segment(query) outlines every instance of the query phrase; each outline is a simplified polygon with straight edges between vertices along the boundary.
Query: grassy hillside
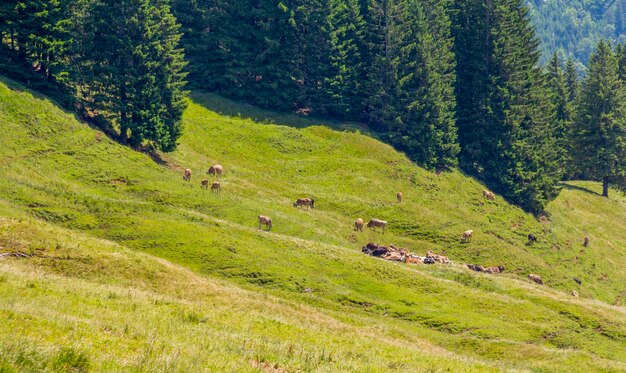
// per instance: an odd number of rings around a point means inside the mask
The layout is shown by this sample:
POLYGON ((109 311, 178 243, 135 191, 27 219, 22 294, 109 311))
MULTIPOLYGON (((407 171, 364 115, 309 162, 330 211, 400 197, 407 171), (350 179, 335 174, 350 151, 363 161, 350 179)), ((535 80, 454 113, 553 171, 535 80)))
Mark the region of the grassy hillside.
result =
POLYGON ((340 126, 342 133, 303 119, 279 118, 298 128, 259 123, 245 116, 267 120, 271 116, 212 96, 196 94, 185 116, 185 133, 178 151, 157 161, 119 145, 55 107, 47 98, 35 97, 9 81, 0 84, 0 217, 0 253, 18 250, 36 254, 33 258, 0 258, 0 310, 16 322, 0 326, 2 335, 17 335, 0 343, 0 360, 17 370, 49 368, 87 359, 91 368, 151 370, 236 369, 265 369, 262 360, 288 370, 410 370, 471 368, 571 370, 577 368, 626 369, 626 311, 620 305, 625 292, 626 234, 623 229, 626 199, 605 200, 594 194, 596 184, 572 183, 548 209, 549 218, 539 221, 497 198, 495 202, 483 202, 481 185, 457 172, 432 174, 417 167, 388 146, 352 130, 356 125, 340 126), (430 249, 447 254, 457 265, 413 266, 385 262, 362 255, 359 248, 368 241, 405 246, 420 254, 430 249), (225 167, 220 196, 201 190, 199 183, 209 165, 216 163, 225 167), (390 229, 385 233, 352 231, 355 217, 388 219, 390 229), (496 276, 473 273, 459 264, 505 265, 507 274, 496 276), (258 232, 256 215, 269 214, 274 220, 273 232, 258 232), (314 197, 317 209, 306 211, 291 206, 296 197, 314 197), (547 287, 538 287, 524 278, 530 272, 542 275, 547 287), (462 245, 458 239, 465 229, 474 229, 474 242, 462 245), (182 168, 193 168, 192 183, 182 182, 182 168), (528 232, 539 236, 538 244, 525 245, 528 232), (581 247, 585 232, 593 239, 589 249, 581 247), (397 190, 406 196, 400 205, 394 200, 397 190), (42 358, 24 362, 23 356, 31 353, 42 358), (582 296, 578 300, 568 294, 575 288, 582 296), (581 278, 580 286, 570 277, 581 278))

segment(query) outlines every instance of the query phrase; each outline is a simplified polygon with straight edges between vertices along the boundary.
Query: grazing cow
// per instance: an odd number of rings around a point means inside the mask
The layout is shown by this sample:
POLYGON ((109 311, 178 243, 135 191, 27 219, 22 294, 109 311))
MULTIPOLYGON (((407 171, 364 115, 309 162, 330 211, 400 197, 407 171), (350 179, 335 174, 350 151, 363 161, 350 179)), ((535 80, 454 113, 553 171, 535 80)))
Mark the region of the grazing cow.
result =
POLYGON ((397 202, 400 203, 402 202, 403 194, 400 192, 398 192, 396 196, 397 196, 397 202))
POLYGON ((579 296, 576 290, 573 290, 571 293, 571 295, 577 298, 579 297, 579 296))
POLYGON ((484 268, 482 266, 473 264, 467 264, 466 266, 471 270, 479 272, 483 272, 484 270, 484 268))
POLYGON ((363 219, 359 218, 357 219, 356 219, 354 223, 355 229, 355 231, 361 231, 362 233, 363 229, 364 223, 363 219))
POLYGON ((473 230, 467 230, 462 234, 461 241, 463 243, 471 242, 473 235, 473 230))
POLYGON ((588 247, 588 246, 590 242, 590 238, 587 236, 585 236, 584 239, 583 245, 584 247, 588 247))
POLYGON ((213 175, 218 177, 222 177, 221 176, 223 172, 223 167, 220 165, 213 165, 207 170, 207 174, 213 175))
POLYGON ((192 174, 192 170, 190 169, 185 169, 184 171, 183 180, 189 182, 191 178, 192 174))
POLYGON ((572 278, 577 284, 581 285, 582 283, 583 282, 579 279, 575 277, 572 277, 572 278))
POLYGON ((483 197, 486 199, 491 200, 495 200, 495 194, 492 192, 487 190, 483 190, 483 197))
POLYGON ((537 237, 533 234, 528 234, 528 242, 531 243, 535 242, 536 244, 537 240, 537 237))
POLYGON ((220 194, 221 192, 221 185, 219 181, 214 181, 211 186, 211 191, 217 194, 220 194))
POLYGON ((306 206, 308 210, 310 208, 308 207, 314 208, 314 199, 310 198, 300 198, 292 205, 295 207, 297 207, 306 206))
POLYGON ((371 228, 375 230, 376 227, 382 227, 383 235, 387 224, 387 222, 382 220, 376 219, 372 219, 368 222, 367 227, 370 228, 371 228))
POLYGON ((544 285, 544 284, 541 277, 537 275, 533 274, 529 274, 528 277, 531 280, 536 283, 540 285, 544 285))
POLYGON ((489 273, 500 273, 504 272, 504 267, 500 265, 500 266, 485 267, 484 270, 484 272, 489 273))
POLYGON ((264 225, 266 226, 268 231, 272 229, 272 220, 270 217, 262 215, 259 215, 258 217, 259 229, 260 231, 263 224, 264 225))
POLYGON ((209 180, 207 179, 203 179, 201 182, 201 188, 205 188, 203 189, 208 190, 208 186, 209 180))

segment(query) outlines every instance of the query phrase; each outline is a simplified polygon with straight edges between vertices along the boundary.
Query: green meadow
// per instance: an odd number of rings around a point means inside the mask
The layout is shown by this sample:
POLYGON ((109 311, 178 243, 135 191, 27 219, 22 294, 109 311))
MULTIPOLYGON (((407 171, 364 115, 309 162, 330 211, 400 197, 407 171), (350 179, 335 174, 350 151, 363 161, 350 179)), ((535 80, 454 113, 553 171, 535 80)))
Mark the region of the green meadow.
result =
POLYGON ((4 78, 0 81, 0 253, 24 252, 29 257, 0 257, 0 372, 47 371, 271 371, 622 371, 626 370, 626 198, 612 190, 610 199, 599 197, 600 185, 592 182, 568 182, 539 219, 497 197, 494 202, 482 199, 483 185, 457 171, 433 173, 419 167, 356 124, 274 114, 208 94, 194 92, 184 116, 185 130, 177 152, 150 156, 120 145, 56 106, 53 101, 4 78), (448 256, 455 264, 415 265, 388 262, 363 255, 360 247, 369 242, 399 245, 423 256, 428 249, 448 256), (224 165, 221 195, 202 190, 200 183, 210 165, 224 165), (388 220, 388 230, 355 232, 352 223, 357 217, 388 220), (462 264, 504 265, 504 274, 492 275, 468 271, 462 264), (309 210, 292 207, 299 197, 314 197, 316 208, 309 210), (257 215, 272 216, 274 230, 258 231, 257 215), (460 243, 461 233, 469 228, 475 232, 472 243, 460 243), (530 272, 542 276, 546 286, 535 285, 526 278, 530 272), (190 183, 181 180, 185 167, 194 170, 190 183), (538 243, 527 244, 528 233, 538 236, 538 243), (592 240, 588 248, 581 244, 586 234, 592 240), (405 194, 402 203, 395 201, 398 190, 405 194))

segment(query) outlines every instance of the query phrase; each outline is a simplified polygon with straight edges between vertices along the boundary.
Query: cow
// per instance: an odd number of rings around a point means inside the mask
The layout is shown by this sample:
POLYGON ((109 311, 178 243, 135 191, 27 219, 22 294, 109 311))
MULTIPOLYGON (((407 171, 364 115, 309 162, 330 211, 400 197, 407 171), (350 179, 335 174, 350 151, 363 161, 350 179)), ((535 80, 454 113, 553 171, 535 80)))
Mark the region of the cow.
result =
POLYGON ((220 194, 221 192, 221 185, 219 181, 214 181, 211 186, 211 191, 217 194, 220 194))
POLYGON ((394 251, 390 251, 382 257, 382 258, 386 260, 393 261, 404 262, 405 257, 402 253, 394 251))
POLYGON ((372 251, 371 255, 375 257, 382 257, 387 254, 389 253, 389 249, 383 246, 379 246, 381 247, 378 247, 372 251))
POLYGON ((260 231, 263 224, 264 225, 266 226, 268 231, 270 231, 272 228, 273 227, 272 220, 270 217, 262 215, 259 215, 258 217, 259 229, 260 231))
POLYGON ((209 180, 207 179, 203 179, 201 182, 201 188, 205 188, 203 189, 208 190, 208 186, 209 180))
POLYGON ((400 203, 402 202, 403 194, 400 192, 398 192, 396 196, 397 198, 397 202, 400 203))
POLYGON ((528 277, 531 280, 536 283, 540 285, 544 285, 544 284, 541 277, 537 275, 533 274, 529 274, 528 277))
POLYGON ((577 284, 581 285, 582 283, 583 282, 579 279, 575 277, 572 277, 572 278, 577 284))
POLYGON ((473 230, 467 230, 462 234, 461 241, 463 243, 471 242, 473 235, 473 230))
POLYGON ((192 170, 187 168, 187 169, 184 170, 183 180, 189 182, 191 178, 192 174, 192 170))
POLYGON ((376 230, 375 228, 378 227, 382 227, 383 235, 387 224, 387 222, 382 220, 376 219, 372 219, 367 223, 367 227, 376 230))
POLYGON ((366 245, 362 247, 362 252, 369 255, 372 255, 373 251, 377 249, 378 247, 377 245, 371 242, 366 245))
POLYGON ((500 265, 501 266, 497 266, 485 267, 483 270, 484 272, 489 273, 500 273, 504 272, 504 267, 500 265))
POLYGON ((354 221, 355 232, 356 231, 363 231, 364 222, 362 218, 359 218, 354 221))
POLYGON ((492 192, 487 190, 483 190, 483 197, 486 199, 491 200, 495 200, 495 194, 492 192))
POLYGON ((219 165, 214 165, 209 168, 206 173, 210 175, 215 175, 213 176, 221 177, 221 176, 223 172, 223 168, 222 166, 218 164, 219 165))
POLYGON ((412 256, 410 256, 410 255, 406 257, 405 260, 406 263, 421 264, 422 262, 418 257, 412 256))
POLYGON ((466 266, 471 270, 479 272, 483 272, 484 270, 484 268, 482 266, 473 264, 467 264, 466 266))
POLYGON ((537 237, 533 234, 528 234, 527 239, 528 237, 528 242, 529 244, 534 242, 535 244, 537 241, 537 237))
POLYGON ((451 264, 451 261, 445 256, 436 254, 429 250, 427 253, 426 257, 434 259, 434 260, 443 264, 451 264))
POLYGON ((308 210, 310 208, 308 207, 314 208, 314 199, 310 198, 300 198, 292 205, 295 207, 297 207, 306 206, 308 210))
POLYGON ((577 298, 579 297, 579 295, 577 291, 575 290, 574 289, 571 293, 571 295, 577 298))
POLYGON ((583 245, 584 247, 588 247, 588 246, 590 242, 590 238, 587 236, 584 237, 583 245))

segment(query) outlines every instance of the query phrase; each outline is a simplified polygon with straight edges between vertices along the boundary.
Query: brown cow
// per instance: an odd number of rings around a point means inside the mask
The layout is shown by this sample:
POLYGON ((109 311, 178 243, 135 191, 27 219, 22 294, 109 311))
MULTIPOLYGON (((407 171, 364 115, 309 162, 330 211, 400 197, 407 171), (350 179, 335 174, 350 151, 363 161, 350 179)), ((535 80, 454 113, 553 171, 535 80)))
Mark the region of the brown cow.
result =
POLYGON ((403 194, 400 192, 398 192, 396 196, 397 198, 397 202, 400 203, 402 202, 403 194))
POLYGON ((355 231, 363 231, 364 222, 362 218, 359 218, 354 221, 355 231))
POLYGON ((487 190, 483 190, 483 197, 486 199, 491 200, 495 200, 495 194, 492 192, 487 190))
POLYGON ((584 239, 583 245, 584 247, 588 247, 588 246, 590 242, 590 238, 587 236, 585 236, 584 239))
POLYGON ((192 170, 190 169, 185 169, 184 171, 183 180, 189 182, 192 175, 192 170))
POLYGON ((405 258, 405 257, 402 253, 395 251, 389 251, 388 253, 381 257, 383 258, 383 259, 391 261, 395 261, 404 262, 405 258))
POLYGON ((314 208, 314 199, 310 198, 300 198, 292 205, 295 207, 297 207, 306 206, 308 210, 310 208, 308 207, 314 208))
POLYGON ((442 263, 443 264, 451 264, 451 262, 448 258, 447 256, 439 255, 429 250, 426 255, 427 258, 431 258, 438 262, 442 263))
POLYGON ((205 188, 203 189, 208 190, 208 188, 209 180, 207 179, 203 179, 201 182, 201 188, 205 188))
POLYGON ((504 272, 504 267, 500 265, 501 266, 498 266, 484 267, 483 271, 487 273, 500 273, 504 272))
POLYGON ((383 235, 387 224, 387 222, 379 219, 372 219, 367 223, 367 227, 376 230, 375 228, 378 227, 382 227, 383 235))
POLYGON ((206 173, 212 175, 219 177, 221 177, 221 176, 223 172, 223 168, 222 166, 218 164, 219 165, 214 165, 209 168, 206 173))
POLYGON ((541 277, 537 275, 533 274, 529 274, 528 277, 531 280, 536 283, 540 285, 544 285, 544 284, 541 277))
POLYGON ((266 226, 268 231, 272 229, 273 225, 272 224, 272 220, 270 217, 262 215, 259 215, 258 217, 259 229, 260 231, 263 224, 264 225, 266 226))
POLYGON ((418 258, 413 256, 407 256, 405 259, 406 264, 407 263, 420 264, 423 262, 418 258))
POLYGON ((473 230, 467 230, 462 235, 461 240, 462 244, 464 242, 471 242, 473 235, 473 230))
POLYGON ((221 185, 219 181, 214 181, 211 186, 211 191, 217 194, 220 194, 221 192, 221 185))

